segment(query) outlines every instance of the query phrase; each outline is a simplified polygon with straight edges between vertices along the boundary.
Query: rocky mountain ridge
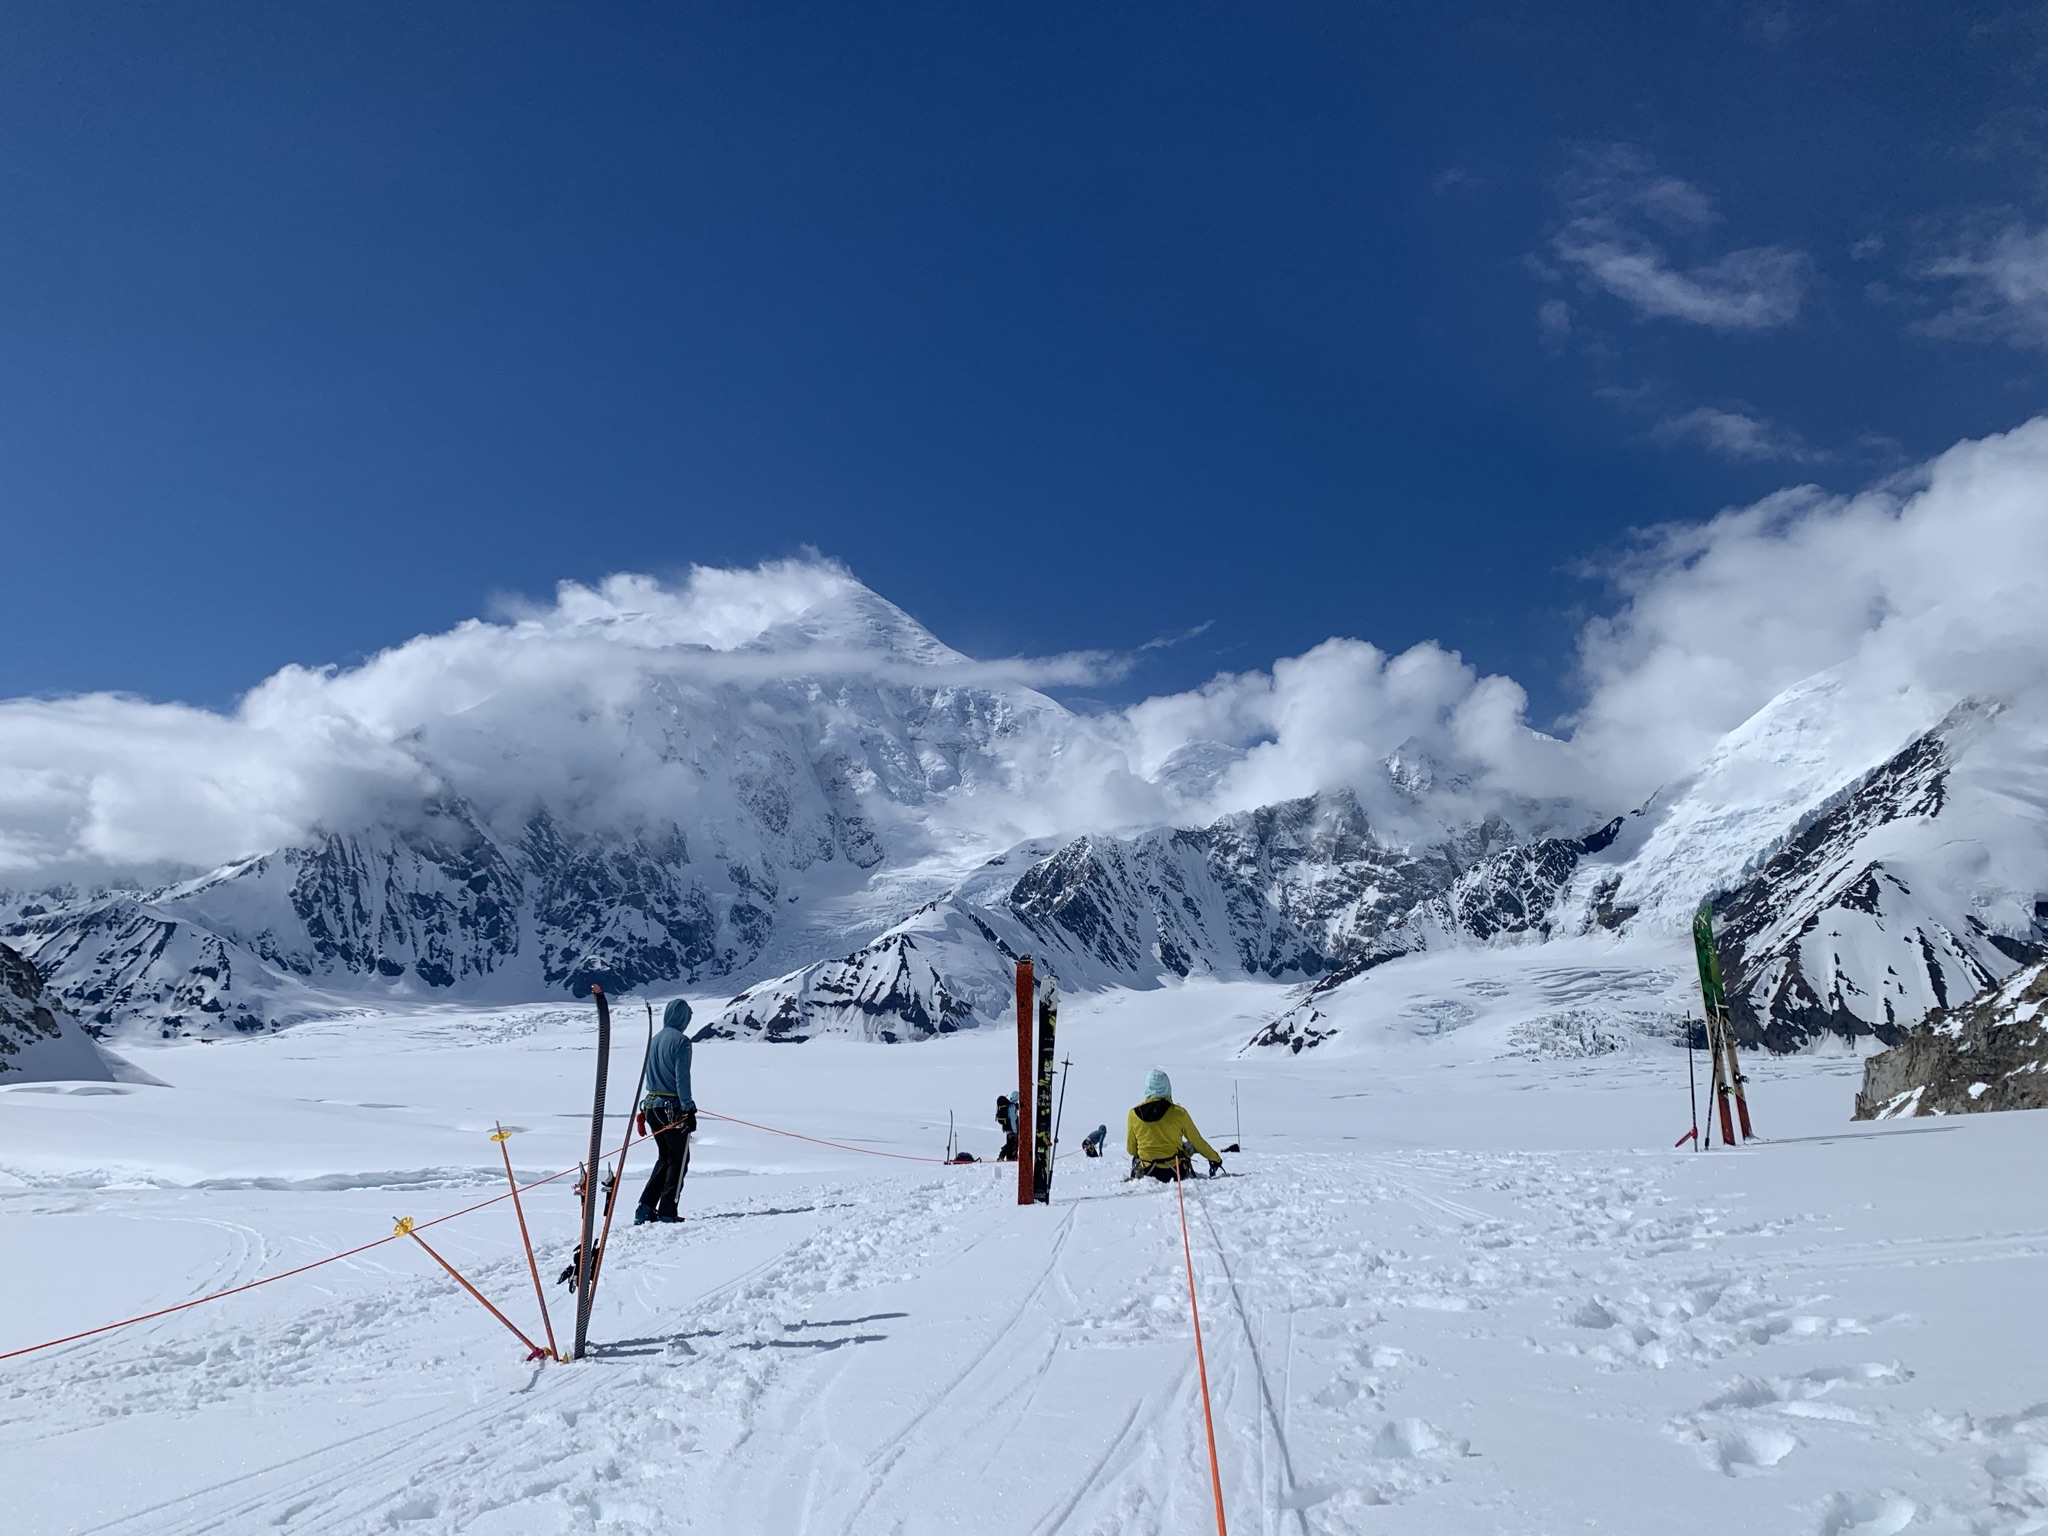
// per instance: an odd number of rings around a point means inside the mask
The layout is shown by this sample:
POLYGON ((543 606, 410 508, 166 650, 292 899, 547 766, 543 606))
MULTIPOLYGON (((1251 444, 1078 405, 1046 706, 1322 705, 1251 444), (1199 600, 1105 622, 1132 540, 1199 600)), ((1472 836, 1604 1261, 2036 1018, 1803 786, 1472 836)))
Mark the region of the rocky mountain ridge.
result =
POLYGON ((1606 846, 1616 830, 1612 823, 1585 838, 1520 840, 1503 818, 1490 817, 1420 848, 1380 840, 1353 795, 1339 791, 1226 817, 1202 829, 1166 829, 1127 838, 1089 837, 993 865, 851 954, 805 967, 742 993, 701 1028, 704 1036, 788 1040, 829 1033, 876 1039, 922 1038, 1007 1018, 1016 957, 1026 952, 1070 990, 1151 986, 1193 974, 1288 981, 1357 975, 1379 963, 1433 945, 1541 932, 1583 857, 1606 846))
POLYGON ((1703 896, 1717 900, 1725 970, 1745 1043, 1794 1050, 1824 1036, 1889 1040, 2048 951, 2048 729, 2001 706, 1859 690, 1831 672, 1803 680, 1725 736, 1702 765, 1626 817, 1568 798, 1528 802, 1436 762, 1417 736, 1375 761, 1360 754, 1337 787, 1219 815, 1263 750, 1255 735, 1146 752, 952 651, 842 572, 809 572, 804 590, 764 616, 750 587, 684 611, 651 587, 583 594, 534 624, 423 639, 349 726, 402 766, 335 824, 189 879, 148 889, 29 891, 0 901, 0 936, 33 960, 57 998, 105 1036, 251 1033, 336 1011, 455 999, 515 1003, 606 987, 724 992, 732 1002, 702 1010, 712 1034, 917 1039, 1003 1018, 1014 955, 1032 952, 1072 991, 1228 975, 1293 987, 1259 1041, 1298 1051, 1328 1036, 1326 1002, 1398 957, 1454 945, 1534 945, 1554 936, 1679 935, 1703 896), (475 684, 469 642, 498 648, 475 684))
POLYGON ((1867 1060, 1853 1118, 1874 1119, 2048 1107, 2048 962, 2037 961, 2018 970, 2003 983, 1960 1008, 1935 1014, 1927 1023, 1906 1033, 1897 1045, 1867 1060))

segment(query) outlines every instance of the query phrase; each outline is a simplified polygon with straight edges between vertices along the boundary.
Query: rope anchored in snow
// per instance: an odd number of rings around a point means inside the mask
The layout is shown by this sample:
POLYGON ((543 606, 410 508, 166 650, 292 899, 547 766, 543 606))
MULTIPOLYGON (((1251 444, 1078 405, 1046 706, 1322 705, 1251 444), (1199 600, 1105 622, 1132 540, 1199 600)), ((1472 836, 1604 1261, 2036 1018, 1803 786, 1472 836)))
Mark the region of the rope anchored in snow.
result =
POLYGON ((1184 1186, 1178 1157, 1175 1161, 1175 1183, 1194 1334, 1208 1454, 1212 1478, 1215 1517, 1218 1536, 1227 1536, 1227 1528, 1202 1335, 1185 1206, 1184 1186))
MULTIPOLYGON (((426 1221, 412 1222, 410 1227, 275 1274, 140 1314, 1 1353, 0 1363, 171 1315, 304 1274, 358 1256, 421 1231, 510 1200, 518 1213, 523 1240, 527 1234, 519 1196, 583 1171, 581 1164, 559 1170, 522 1185, 513 1180, 508 1153, 504 1156, 509 1188, 503 1193, 426 1221)), ((860 1147, 790 1131, 731 1116, 699 1110, 701 1116, 863 1155, 944 1165, 947 1160, 860 1147)), ((539 1288, 537 1267, 527 1240, 529 1264, 539 1288)), ((636 1145, 652 1136, 633 1136, 625 1145, 636 1145)), ((546 1323, 545 1299, 540 1303, 546 1323)), ((552 1344, 551 1323, 546 1324, 552 1344)))

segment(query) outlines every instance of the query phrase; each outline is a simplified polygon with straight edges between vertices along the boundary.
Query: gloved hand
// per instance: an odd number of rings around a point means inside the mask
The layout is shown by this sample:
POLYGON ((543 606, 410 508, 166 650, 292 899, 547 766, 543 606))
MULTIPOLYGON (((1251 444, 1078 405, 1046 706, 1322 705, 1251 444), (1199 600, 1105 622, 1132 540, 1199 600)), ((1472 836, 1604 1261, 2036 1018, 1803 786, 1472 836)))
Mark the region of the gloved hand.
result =
POLYGON ((1222 1174, 1224 1170, 1223 1165, 1220 1160, 1212 1160, 1209 1164, 1209 1177, 1213 1178, 1222 1174))

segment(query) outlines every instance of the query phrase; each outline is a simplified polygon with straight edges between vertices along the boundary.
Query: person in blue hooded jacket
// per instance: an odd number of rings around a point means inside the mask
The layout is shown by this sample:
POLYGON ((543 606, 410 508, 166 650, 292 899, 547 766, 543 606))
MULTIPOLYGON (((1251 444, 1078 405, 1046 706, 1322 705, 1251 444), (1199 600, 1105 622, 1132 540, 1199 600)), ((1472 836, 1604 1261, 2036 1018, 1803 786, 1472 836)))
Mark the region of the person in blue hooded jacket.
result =
POLYGON ((663 1028, 655 1034, 648 1051, 645 1095, 639 1109, 642 1129, 653 1134, 658 1151, 658 1158, 635 1211, 635 1225, 647 1222, 679 1222, 678 1198, 689 1165, 690 1141, 698 1123, 690 1079, 693 1047, 687 1031, 692 1015, 688 1002, 680 998, 670 1002, 663 1013, 663 1028))

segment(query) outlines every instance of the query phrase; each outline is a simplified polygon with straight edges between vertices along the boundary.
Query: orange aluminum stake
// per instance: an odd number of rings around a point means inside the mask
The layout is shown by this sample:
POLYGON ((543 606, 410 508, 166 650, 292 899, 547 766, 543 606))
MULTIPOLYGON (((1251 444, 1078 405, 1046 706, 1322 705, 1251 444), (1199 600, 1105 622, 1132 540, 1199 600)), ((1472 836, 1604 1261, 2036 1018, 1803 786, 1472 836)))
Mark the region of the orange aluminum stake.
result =
POLYGON ((553 1334, 543 1287, 519 1196, 519 1190, 510 1162, 507 1144, 510 1134, 499 1123, 491 1138, 500 1145, 511 1195, 548 1341, 550 1356, 559 1362, 562 1359, 553 1334))
POLYGON ((1033 1081, 1034 1073, 1033 1029, 1033 961, 1028 955, 1020 957, 1016 971, 1018 1084, 1016 1105, 1018 1205, 1029 1206, 1035 1203, 1033 1143, 1035 1132, 1033 1081))
POLYGON ((400 1218, 394 1229, 394 1236, 410 1236, 466 1291, 478 1301, 528 1348, 528 1360, 541 1360, 547 1358, 546 1351, 529 1338, 470 1282, 415 1231, 412 1217, 400 1218))

